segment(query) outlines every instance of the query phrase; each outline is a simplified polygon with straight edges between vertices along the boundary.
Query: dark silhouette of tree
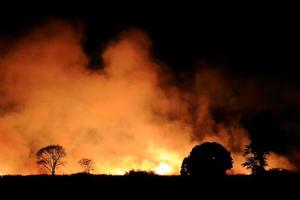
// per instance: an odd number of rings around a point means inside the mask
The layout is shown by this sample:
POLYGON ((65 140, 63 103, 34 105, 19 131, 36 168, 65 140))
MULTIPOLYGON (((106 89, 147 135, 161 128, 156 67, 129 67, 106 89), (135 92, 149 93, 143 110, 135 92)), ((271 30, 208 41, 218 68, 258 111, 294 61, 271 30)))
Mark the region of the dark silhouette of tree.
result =
POLYGON ((250 144, 246 146, 244 155, 246 158, 246 162, 242 164, 242 166, 248 168, 246 169, 251 169, 253 175, 261 174, 266 172, 265 167, 268 166, 267 161, 267 157, 266 157, 269 153, 269 152, 265 150, 260 148, 253 143, 250 144))
POLYGON ((185 157, 182 163, 180 174, 184 176, 190 175, 190 171, 188 169, 188 162, 189 160, 187 156, 186 159, 185 157))
POLYGON ((246 158, 246 162, 241 165, 247 169, 251 169, 253 175, 261 174, 266 172, 265 166, 268 166, 267 161, 267 155, 272 151, 281 154, 287 154, 288 150, 287 144, 292 144, 286 137, 286 132, 281 127, 279 118, 270 110, 262 110, 251 117, 245 125, 250 135, 251 139, 251 143, 246 146, 244 154, 246 158))
POLYGON ((53 175, 55 175, 55 171, 58 166, 63 165, 63 162, 61 162, 61 158, 62 158, 66 155, 65 151, 63 147, 59 145, 50 145, 45 147, 44 147, 37 151, 36 156, 37 160, 37 164, 42 166, 47 170, 53 175))
POLYGON ((94 169, 94 164, 93 160, 86 158, 82 158, 84 159, 80 159, 79 162, 78 162, 83 169, 84 171, 84 173, 90 174, 94 169))
POLYGON ((190 153, 190 155, 184 159, 182 164, 181 171, 181 175, 189 175, 194 176, 205 175, 216 176, 225 175, 227 170, 231 169, 233 165, 231 154, 226 148, 219 144, 214 142, 206 142, 202 144, 195 146, 190 153))

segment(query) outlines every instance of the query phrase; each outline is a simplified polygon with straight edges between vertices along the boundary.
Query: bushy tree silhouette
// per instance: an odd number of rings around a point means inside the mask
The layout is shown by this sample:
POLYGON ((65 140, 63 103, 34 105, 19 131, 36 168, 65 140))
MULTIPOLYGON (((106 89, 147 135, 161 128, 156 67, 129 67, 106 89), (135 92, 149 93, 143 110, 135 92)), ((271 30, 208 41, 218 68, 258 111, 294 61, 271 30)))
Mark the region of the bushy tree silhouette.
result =
POLYGON ((47 170, 53 175, 55 175, 55 171, 58 166, 63 165, 63 162, 61 162, 61 158, 62 158, 66 155, 65 151, 63 147, 59 145, 50 145, 45 147, 44 147, 37 151, 36 156, 37 160, 37 164, 42 166, 47 170))
POLYGON ((228 150, 220 144, 213 142, 206 142, 202 144, 195 146, 190 153, 189 156, 184 159, 182 164, 181 171, 181 175, 186 175, 197 176, 202 175, 216 176, 225 175, 227 170, 231 169, 233 165, 231 154, 228 150))
POLYGON ((94 164, 93 160, 87 158, 83 158, 78 161, 78 162, 83 169, 84 171, 84 173, 90 174, 94 169, 94 164))

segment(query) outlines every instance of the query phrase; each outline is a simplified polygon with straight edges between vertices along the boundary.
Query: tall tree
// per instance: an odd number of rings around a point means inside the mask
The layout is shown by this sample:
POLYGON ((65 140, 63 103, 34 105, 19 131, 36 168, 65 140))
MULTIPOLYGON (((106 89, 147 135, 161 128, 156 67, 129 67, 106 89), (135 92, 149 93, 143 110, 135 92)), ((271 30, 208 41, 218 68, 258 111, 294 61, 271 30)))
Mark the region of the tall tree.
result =
POLYGON ((246 146, 244 155, 246 158, 246 162, 242 164, 242 166, 248 168, 246 169, 251 169, 253 175, 261 174, 265 172, 265 167, 268 166, 267 161, 267 156, 269 153, 269 151, 264 150, 260 148, 253 143, 250 143, 250 144, 246 146))
POLYGON ((62 146, 58 145, 50 145, 45 147, 44 147, 37 151, 36 156, 37 160, 37 164, 42 166, 52 174, 50 175, 55 175, 56 168, 61 165, 63 165, 63 163, 61 160, 66 154, 64 149, 62 146))

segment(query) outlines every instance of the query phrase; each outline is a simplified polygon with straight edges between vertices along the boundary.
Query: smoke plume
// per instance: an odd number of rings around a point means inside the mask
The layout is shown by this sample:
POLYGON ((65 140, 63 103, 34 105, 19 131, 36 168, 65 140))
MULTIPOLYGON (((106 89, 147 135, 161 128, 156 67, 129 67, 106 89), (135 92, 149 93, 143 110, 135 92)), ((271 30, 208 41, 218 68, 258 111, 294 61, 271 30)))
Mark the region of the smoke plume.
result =
MULTIPOLYGON (((56 21, 35 29, 21 38, 1 46, 0 65, 0 174, 36 174, 42 172, 35 163, 35 153, 39 148, 51 144, 61 144, 66 150, 65 165, 57 171, 62 174, 76 173, 82 170, 77 162, 82 158, 92 158, 95 163, 95 173, 121 174, 132 169, 153 170, 161 173, 178 174, 182 160, 196 144, 206 141, 219 142, 231 151, 234 159, 234 168, 231 173, 248 173, 240 166, 243 161, 243 150, 253 137, 243 123, 243 118, 250 118, 261 109, 272 106, 278 108, 268 96, 268 86, 264 84, 260 90, 253 80, 237 80, 224 70, 203 67, 196 71, 196 76, 186 81, 193 84, 186 90, 174 83, 172 70, 163 63, 156 60, 153 56, 153 46, 147 34, 137 29, 126 30, 109 42, 101 55, 104 64, 99 70, 88 69, 89 57, 83 50, 82 43, 85 37, 81 28, 67 22, 56 21), (166 171, 161 171, 160 166, 168 166, 166 171)), ((270 156, 270 167, 283 167, 294 170, 296 164, 285 154, 274 151, 270 156)), ((299 99, 299 95, 293 98, 278 83, 278 88, 274 89, 274 95, 280 93, 285 102, 299 99)), ((286 127, 292 128, 292 124, 285 124, 286 127)), ((257 80, 263 84, 266 80, 257 80)), ((293 147, 293 153, 298 151, 293 147)))

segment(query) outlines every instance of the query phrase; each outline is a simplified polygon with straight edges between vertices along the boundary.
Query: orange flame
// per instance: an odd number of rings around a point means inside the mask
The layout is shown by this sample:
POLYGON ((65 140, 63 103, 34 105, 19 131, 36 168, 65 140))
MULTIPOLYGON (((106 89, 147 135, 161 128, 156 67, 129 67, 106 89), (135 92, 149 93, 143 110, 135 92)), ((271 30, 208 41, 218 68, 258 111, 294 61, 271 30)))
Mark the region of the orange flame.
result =
POLYGON ((105 64, 103 70, 91 71, 87 68, 88 57, 81 48, 82 33, 79 29, 65 22, 55 22, 39 28, 19 41, 15 42, 9 50, 0 57, 0 160, 0 172, 11 174, 36 174, 41 172, 36 165, 34 154, 39 148, 49 144, 60 144, 65 147, 67 153, 65 166, 59 169, 59 173, 75 173, 82 170, 76 161, 84 157, 93 159, 95 163, 95 173, 122 174, 132 169, 153 170, 161 174, 178 174, 182 160, 189 152, 193 146, 204 141, 211 140, 219 142, 234 152, 233 156, 237 163, 233 168, 234 173, 246 172, 240 166, 242 161, 241 152, 244 147, 249 141, 246 131, 238 125, 233 125, 229 127, 219 127, 217 134, 212 134, 215 123, 208 111, 212 98, 209 91, 222 86, 217 83, 213 85, 203 80, 209 80, 200 75, 196 97, 197 105, 197 120, 200 137, 195 139, 189 111, 190 97, 171 84, 162 84, 168 82, 164 67, 153 59, 151 55, 151 43, 147 35, 139 30, 130 30, 121 34, 118 39, 110 42, 102 55, 105 64))

